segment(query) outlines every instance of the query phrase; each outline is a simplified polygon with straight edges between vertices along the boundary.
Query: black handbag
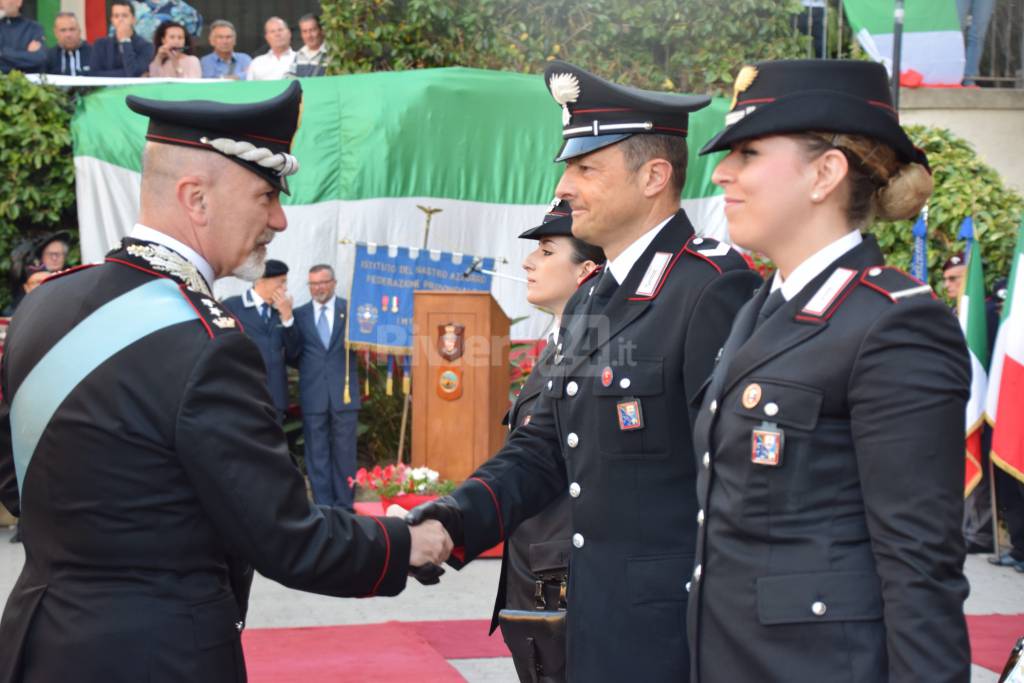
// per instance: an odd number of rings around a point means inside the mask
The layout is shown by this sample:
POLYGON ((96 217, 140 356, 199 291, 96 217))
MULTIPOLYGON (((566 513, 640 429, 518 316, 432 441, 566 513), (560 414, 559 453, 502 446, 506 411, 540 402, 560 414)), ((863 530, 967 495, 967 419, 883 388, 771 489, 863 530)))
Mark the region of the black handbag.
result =
POLYGON ((524 683, 553 683, 566 681, 566 611, 514 610, 504 609, 499 612, 499 620, 503 637, 511 653, 520 681, 524 683))

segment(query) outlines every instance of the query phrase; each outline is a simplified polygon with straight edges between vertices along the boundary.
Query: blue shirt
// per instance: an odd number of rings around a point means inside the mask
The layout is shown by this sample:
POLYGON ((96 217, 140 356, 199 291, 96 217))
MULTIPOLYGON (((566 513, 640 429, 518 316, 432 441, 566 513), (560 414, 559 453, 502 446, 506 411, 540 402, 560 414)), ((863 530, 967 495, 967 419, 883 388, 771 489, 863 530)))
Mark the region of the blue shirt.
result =
POLYGON ((222 78, 232 75, 244 81, 253 58, 249 54, 233 52, 231 61, 227 62, 218 57, 217 52, 212 52, 200 59, 203 78, 222 78))

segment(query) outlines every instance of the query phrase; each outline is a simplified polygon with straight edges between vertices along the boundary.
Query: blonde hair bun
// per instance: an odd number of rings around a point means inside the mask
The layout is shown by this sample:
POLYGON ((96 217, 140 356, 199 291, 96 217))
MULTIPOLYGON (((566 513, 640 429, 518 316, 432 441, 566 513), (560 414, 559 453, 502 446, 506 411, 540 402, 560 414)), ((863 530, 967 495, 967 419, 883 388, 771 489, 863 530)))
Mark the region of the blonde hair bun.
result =
POLYGON ((934 183, 932 176, 924 166, 918 163, 908 163, 899 168, 890 178, 885 186, 879 189, 876 196, 875 205, 877 216, 883 220, 905 220, 915 218, 920 212, 932 194, 934 183))

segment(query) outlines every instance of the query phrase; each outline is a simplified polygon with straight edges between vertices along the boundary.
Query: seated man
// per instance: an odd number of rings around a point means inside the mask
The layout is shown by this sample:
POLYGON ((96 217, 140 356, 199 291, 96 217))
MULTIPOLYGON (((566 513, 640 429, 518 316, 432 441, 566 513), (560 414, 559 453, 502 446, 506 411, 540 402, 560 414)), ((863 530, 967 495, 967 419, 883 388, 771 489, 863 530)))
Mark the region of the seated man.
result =
POLYGON ((126 0, 115 0, 111 3, 110 21, 114 29, 114 35, 101 38, 95 42, 92 52, 91 76, 122 77, 140 77, 147 71, 154 55, 154 48, 152 44, 134 32, 135 17, 133 4, 126 0))
POLYGON ((252 59, 248 54, 234 51, 237 35, 234 25, 226 20, 216 20, 211 24, 209 37, 209 41, 213 51, 200 59, 203 78, 215 78, 237 80, 242 80, 246 79, 252 59))
POLYGON ((29 73, 43 72, 46 62, 43 28, 37 23, 20 15, 23 0, 0 0, 0 73, 6 74, 13 70, 29 73))
POLYGON ((288 266, 280 260, 268 259, 265 263, 263 275, 243 295, 227 298, 222 304, 239 319, 245 332, 256 344, 260 351, 266 370, 268 387, 280 423, 289 404, 286 359, 297 351, 299 340, 292 313, 292 300, 286 290, 288 266))
POLYGON ((91 67, 91 46, 83 40, 80 25, 76 16, 73 12, 62 11, 57 14, 54 21, 54 34, 58 44, 47 51, 46 73, 52 74, 74 76, 90 75, 91 67))

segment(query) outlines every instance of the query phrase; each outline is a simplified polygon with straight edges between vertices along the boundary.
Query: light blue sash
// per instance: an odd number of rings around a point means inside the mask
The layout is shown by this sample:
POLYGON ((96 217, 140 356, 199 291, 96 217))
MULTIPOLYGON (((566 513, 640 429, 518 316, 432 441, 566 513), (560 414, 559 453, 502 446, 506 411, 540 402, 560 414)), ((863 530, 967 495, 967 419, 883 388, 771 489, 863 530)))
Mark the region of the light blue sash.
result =
MULTIPOLYGON (((28 467, 41 437, 57 409, 80 382, 105 361, 121 350, 148 335, 167 327, 199 317, 174 281, 160 278, 138 287, 105 304, 79 323, 49 350, 31 371, 19 387, 13 400, 10 413, 15 467, 20 496, 28 467)), ((70 441, 63 447, 74 448, 70 441)))

